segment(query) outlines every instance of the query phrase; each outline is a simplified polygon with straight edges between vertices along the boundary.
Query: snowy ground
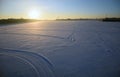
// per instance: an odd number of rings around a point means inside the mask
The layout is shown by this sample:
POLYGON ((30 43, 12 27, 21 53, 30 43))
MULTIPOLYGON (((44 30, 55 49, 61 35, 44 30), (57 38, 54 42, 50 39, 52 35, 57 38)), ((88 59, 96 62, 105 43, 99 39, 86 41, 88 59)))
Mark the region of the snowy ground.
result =
MULTIPOLYGON (((1 57, 0 61, 4 64, 0 66, 2 67, 5 64, 9 66, 12 65, 12 64, 9 65, 9 61, 4 62, 4 58, 10 58, 11 54, 13 56, 18 56, 23 58, 27 53, 30 54, 27 58, 24 58, 25 60, 29 60, 35 68, 35 70, 31 71, 27 71, 27 73, 31 72, 35 72, 36 69, 39 74, 41 70, 37 69, 37 68, 42 66, 37 65, 38 60, 42 65, 43 61, 44 59, 46 66, 45 68, 47 75, 49 71, 49 73, 51 73, 51 69, 53 69, 52 72, 55 76, 53 77, 120 77, 120 22, 111 22, 91 21, 39 21, 41 22, 36 22, 13 25, 5 26, 0 26, 0 53, 1 57), (40 55, 42 59, 36 58, 32 55, 31 56, 31 51, 33 54, 40 55), (47 69, 49 65, 53 67, 54 68, 47 69), (5 56, 6 54, 10 56, 5 56), (22 55, 25 54, 24 56, 22 55)), ((15 59, 18 57, 11 57, 11 62, 13 58, 14 59, 14 63, 18 62, 18 65, 22 60, 23 64, 20 64, 27 68, 27 64, 26 66, 23 61, 24 60, 15 59)), ((41 76, 45 76, 41 74, 39 75, 32 75, 37 77, 41 76)), ((17 65, 16 68, 18 68, 17 65)), ((50 77, 50 75, 47 76, 50 77)), ((33 68, 32 66, 31 69, 33 68)), ((28 76, 27 74, 25 75, 28 76)))

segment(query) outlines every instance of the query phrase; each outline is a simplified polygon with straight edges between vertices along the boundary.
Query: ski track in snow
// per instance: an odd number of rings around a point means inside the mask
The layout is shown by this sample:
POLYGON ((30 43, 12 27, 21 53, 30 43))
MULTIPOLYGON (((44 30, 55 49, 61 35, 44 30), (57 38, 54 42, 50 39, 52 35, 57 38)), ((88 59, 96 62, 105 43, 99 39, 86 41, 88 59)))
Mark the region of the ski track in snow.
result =
POLYGON ((15 35, 20 35, 33 36, 37 36, 48 37, 60 39, 66 39, 64 37, 54 36, 50 35, 46 35, 36 34, 27 34, 23 33, 25 34, 21 33, 0 33, 1 34, 6 35, 4 34, 15 35))
POLYGON ((28 64, 34 69, 37 74, 37 77, 41 77, 41 76, 45 77, 49 77, 49 76, 53 77, 54 76, 53 72, 53 68, 54 68, 52 64, 48 61, 49 60, 44 57, 35 53, 31 52, 16 50, 8 49, 0 48, 0 52, 1 50, 0 55, 3 56, 1 55, 6 55, 20 59, 28 64))
POLYGON ((35 34, 27 34, 23 33, 25 34, 21 33, 0 33, 0 34, 5 35, 20 35, 33 36, 45 37, 49 37, 58 39, 70 42, 74 42, 75 40, 75 35, 74 37, 75 32, 73 32, 69 35, 67 36, 69 37, 63 37, 57 36, 47 35, 35 34))

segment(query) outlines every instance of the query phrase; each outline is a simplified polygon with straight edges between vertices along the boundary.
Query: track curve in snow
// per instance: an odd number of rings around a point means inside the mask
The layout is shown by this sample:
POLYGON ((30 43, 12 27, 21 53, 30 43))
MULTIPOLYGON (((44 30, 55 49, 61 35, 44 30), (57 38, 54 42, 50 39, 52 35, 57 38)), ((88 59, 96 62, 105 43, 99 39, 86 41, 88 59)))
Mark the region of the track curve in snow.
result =
POLYGON ((4 49, 0 49, 0 74, 1 77, 54 77, 54 72, 52 64, 44 57, 35 53, 31 52, 21 51, 14 50, 4 49))

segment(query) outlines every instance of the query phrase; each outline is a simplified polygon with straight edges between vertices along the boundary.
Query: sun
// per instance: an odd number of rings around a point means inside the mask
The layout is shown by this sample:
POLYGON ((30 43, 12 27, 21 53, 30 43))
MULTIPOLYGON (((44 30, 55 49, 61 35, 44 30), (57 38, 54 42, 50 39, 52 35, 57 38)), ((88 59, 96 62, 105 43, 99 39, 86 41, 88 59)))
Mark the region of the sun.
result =
POLYGON ((29 18, 32 19, 40 19, 41 15, 41 12, 35 9, 31 10, 28 14, 29 18))

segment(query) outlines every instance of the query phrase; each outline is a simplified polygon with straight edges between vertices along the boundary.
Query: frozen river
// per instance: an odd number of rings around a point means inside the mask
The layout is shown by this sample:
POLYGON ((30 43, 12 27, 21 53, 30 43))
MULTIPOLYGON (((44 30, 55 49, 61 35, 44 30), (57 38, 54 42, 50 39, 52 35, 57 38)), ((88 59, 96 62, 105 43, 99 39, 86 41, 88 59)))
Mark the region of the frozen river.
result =
POLYGON ((58 77, 120 77, 120 22, 112 22, 90 21, 39 21, 41 22, 36 22, 20 24, 16 24, 7 26, 0 26, 0 57, 0 67, 3 69, 0 72, 4 72, 7 74, 1 74, 1 76, 12 77, 15 75, 15 77, 19 77, 20 75, 23 77, 51 77, 49 76, 58 77), (10 72, 10 67, 17 71, 10 72), (27 68, 25 69, 17 70, 21 68, 27 68), (41 58, 36 57, 38 56, 39 54, 41 58), (14 63, 14 67, 13 65, 12 63, 14 63), (29 73, 33 73, 32 75, 29 73), (14 73, 17 72, 18 74, 14 73), (32 70, 27 70, 30 69, 32 70))

